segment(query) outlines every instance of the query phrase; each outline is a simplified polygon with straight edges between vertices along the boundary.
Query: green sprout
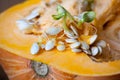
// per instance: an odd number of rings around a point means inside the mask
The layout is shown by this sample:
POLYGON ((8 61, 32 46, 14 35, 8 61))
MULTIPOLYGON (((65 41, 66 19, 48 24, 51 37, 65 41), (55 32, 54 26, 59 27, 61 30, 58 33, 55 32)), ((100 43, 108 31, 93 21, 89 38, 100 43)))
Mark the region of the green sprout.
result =
POLYGON ((77 17, 79 17, 78 25, 79 27, 82 23, 87 22, 88 22, 88 23, 93 21, 94 20, 96 15, 94 11, 85 11, 87 12, 83 12, 82 14, 79 14, 81 15, 77 17))
POLYGON ((62 18, 63 20, 63 27, 65 31, 69 31, 69 27, 68 29, 67 25, 66 21, 67 23, 67 19, 69 19, 71 23, 75 24, 77 28, 78 27, 79 28, 80 27, 82 23, 87 22, 88 22, 88 23, 93 21, 95 17, 95 12, 91 11, 84 12, 81 14, 80 15, 79 17, 78 15, 78 20, 76 24, 76 21, 72 15, 63 7, 60 5, 58 5, 57 8, 57 14, 56 15, 52 15, 52 17, 56 20, 58 20, 62 18))
POLYGON ((55 20, 59 20, 59 19, 63 18, 63 26, 64 30, 69 31, 69 30, 66 23, 67 17, 70 21, 74 21, 74 19, 72 15, 63 7, 60 5, 58 5, 57 8, 57 15, 52 15, 52 16, 55 20))

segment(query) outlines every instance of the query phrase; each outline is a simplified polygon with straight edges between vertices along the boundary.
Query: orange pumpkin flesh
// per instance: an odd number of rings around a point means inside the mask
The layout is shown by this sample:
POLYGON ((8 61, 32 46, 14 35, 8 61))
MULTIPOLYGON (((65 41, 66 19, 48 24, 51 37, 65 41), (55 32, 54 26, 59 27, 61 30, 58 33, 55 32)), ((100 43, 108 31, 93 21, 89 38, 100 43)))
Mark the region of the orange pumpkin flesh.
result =
POLYGON ((43 77, 40 76, 36 74, 37 73, 33 71, 35 70, 30 66, 32 66, 31 64, 31 60, 27 59, 24 58, 13 54, 2 49, 0 49, 0 63, 3 67, 8 76, 9 79, 12 80, 97 80, 95 79, 100 80, 119 80, 119 73, 118 75, 104 76, 82 76, 70 74, 63 72, 51 66, 49 66, 49 71, 47 76, 43 77))
POLYGON ((111 62, 98 63, 94 62, 84 54, 82 53, 79 54, 73 53, 69 50, 67 50, 63 52, 59 52, 55 49, 51 51, 43 51, 41 52, 37 55, 31 55, 29 51, 30 48, 33 42, 37 41, 37 36, 30 35, 26 35, 20 32, 17 27, 15 23, 16 20, 23 18, 22 14, 23 15, 27 15, 31 9, 32 9, 39 5, 39 0, 29 0, 21 4, 19 4, 11 8, 4 12, 0 15, 0 48, 4 49, 19 56, 21 56, 30 59, 40 61, 47 64, 52 66, 58 69, 59 70, 69 73, 74 74, 85 76, 105 76, 112 75, 120 73, 120 60, 111 62))

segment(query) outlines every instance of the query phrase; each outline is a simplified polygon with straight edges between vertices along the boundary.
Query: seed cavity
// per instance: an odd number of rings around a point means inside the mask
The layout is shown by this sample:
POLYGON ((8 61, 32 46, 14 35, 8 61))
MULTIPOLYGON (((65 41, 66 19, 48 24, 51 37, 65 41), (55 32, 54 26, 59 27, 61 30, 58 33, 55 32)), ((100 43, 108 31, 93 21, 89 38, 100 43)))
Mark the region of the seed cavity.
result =
POLYGON ((31 49, 30 48, 30 53, 34 55, 38 53, 40 49, 39 45, 37 45, 39 44, 35 42, 34 44, 33 42, 31 49))

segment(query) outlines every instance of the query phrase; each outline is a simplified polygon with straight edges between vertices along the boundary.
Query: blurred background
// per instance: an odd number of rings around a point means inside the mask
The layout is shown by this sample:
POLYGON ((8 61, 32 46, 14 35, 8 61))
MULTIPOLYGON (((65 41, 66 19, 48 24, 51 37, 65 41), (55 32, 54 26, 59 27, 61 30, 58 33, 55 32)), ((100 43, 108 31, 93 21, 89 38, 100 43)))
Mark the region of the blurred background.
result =
POLYGON ((0 0, 0 13, 11 6, 12 6, 21 2, 25 0, 0 0))

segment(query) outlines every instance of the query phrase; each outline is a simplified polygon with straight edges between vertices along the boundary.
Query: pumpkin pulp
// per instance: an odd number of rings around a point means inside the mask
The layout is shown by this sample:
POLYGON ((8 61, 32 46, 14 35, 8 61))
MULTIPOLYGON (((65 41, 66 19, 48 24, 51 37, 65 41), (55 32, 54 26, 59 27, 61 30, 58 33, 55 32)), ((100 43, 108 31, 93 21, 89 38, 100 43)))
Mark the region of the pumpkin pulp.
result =
POLYGON ((39 37, 32 35, 26 35, 20 31, 18 29, 15 23, 17 21, 15 20, 21 19, 31 11, 31 9, 33 9, 40 4, 40 0, 27 0, 26 2, 19 4, 15 6, 0 14, 0 48, 1 48, 19 56, 21 56, 30 59, 42 62, 55 67, 56 68, 62 71, 67 72, 73 74, 88 76, 100 76, 111 75, 115 74, 120 73, 120 60, 116 61, 109 62, 97 63, 92 61, 88 56, 83 53, 79 53, 79 54, 74 53, 69 50, 66 50, 62 52, 60 52, 55 49, 54 49, 50 51, 42 51, 38 53, 40 54, 35 55, 31 55, 30 52, 30 48, 33 42, 37 41, 37 38, 39 37))

